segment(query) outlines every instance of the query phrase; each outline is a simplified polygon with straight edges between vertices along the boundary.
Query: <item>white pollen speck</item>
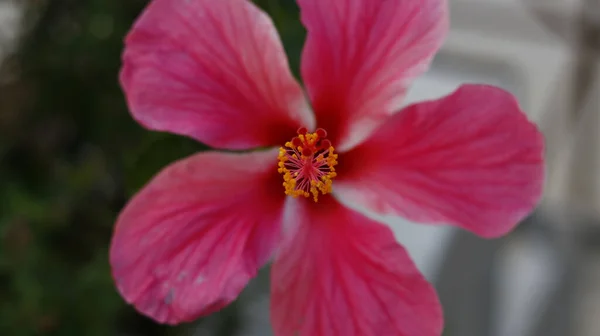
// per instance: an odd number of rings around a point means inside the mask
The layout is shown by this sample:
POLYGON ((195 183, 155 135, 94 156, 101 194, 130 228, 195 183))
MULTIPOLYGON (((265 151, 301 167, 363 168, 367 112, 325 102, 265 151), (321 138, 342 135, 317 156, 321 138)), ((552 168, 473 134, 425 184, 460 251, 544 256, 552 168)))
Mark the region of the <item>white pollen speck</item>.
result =
POLYGON ((196 284, 198 284, 196 285, 202 284, 205 280, 204 276, 200 275, 196 278, 195 283, 196 284))
POLYGON ((180 273, 179 274, 177 278, 177 281, 181 281, 185 279, 188 275, 188 272, 187 271, 183 271, 180 273))
POLYGON ((164 299, 165 304, 170 305, 173 301, 175 294, 175 292, 173 288, 170 288, 167 294, 164 299))

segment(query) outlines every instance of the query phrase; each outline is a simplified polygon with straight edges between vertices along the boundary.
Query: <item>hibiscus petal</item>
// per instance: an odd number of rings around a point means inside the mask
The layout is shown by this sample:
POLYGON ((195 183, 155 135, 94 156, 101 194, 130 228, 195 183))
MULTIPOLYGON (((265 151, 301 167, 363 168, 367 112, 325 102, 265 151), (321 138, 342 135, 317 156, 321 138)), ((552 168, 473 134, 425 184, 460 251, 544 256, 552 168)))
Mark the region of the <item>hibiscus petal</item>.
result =
POLYGON ((279 236, 284 200, 276 170, 277 150, 247 154, 231 154, 208 152, 195 155, 170 165, 161 172, 130 201, 118 218, 110 251, 110 261, 114 278, 121 295, 140 312, 162 323, 174 324, 191 320, 220 309, 235 299, 240 292, 270 256, 279 236))
POLYGON ((303 199, 297 202, 296 230, 293 235, 287 236, 272 268, 272 293, 271 314, 275 335, 322 336, 440 336, 443 325, 443 318, 440 304, 434 289, 419 272, 403 247, 398 244, 389 228, 344 207, 332 197, 324 197, 316 204, 303 199))
POLYGON ((302 90, 291 74, 286 57, 277 33, 269 17, 247 0, 153 0, 142 14, 127 37, 120 78, 133 117, 147 128, 190 136, 213 147, 241 149, 282 144, 291 138, 300 126, 312 127, 315 118, 310 111, 302 90))
POLYGON ((442 99, 412 105, 395 115, 362 144, 339 159, 340 163, 333 191, 342 199, 384 215, 398 215, 417 222, 453 224, 485 237, 497 237, 507 233, 536 206, 541 196, 545 173, 543 153, 544 149, 543 136, 520 109, 516 100, 511 94, 495 87, 483 85, 465 85, 442 99))
POLYGON ((399 107, 412 80, 427 69, 432 58, 441 45, 448 29, 448 12, 446 0, 328 0, 297 0, 301 10, 301 18, 308 31, 307 39, 302 58, 302 75, 316 115, 318 125, 328 131, 338 149, 344 151, 357 144, 399 107))

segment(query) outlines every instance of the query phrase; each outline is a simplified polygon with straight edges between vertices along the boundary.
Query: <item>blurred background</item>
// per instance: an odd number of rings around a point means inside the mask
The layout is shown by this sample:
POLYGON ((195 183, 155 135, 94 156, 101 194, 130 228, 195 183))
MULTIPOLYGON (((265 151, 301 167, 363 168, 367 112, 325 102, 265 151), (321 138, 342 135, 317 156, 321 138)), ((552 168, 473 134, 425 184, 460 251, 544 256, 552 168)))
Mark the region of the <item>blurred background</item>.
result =
MULTIPOLYGON (((130 118, 117 81, 123 38, 147 0, 0 0, 0 336, 56 335, 141 336, 168 335, 271 336, 268 317, 268 270, 264 270, 237 302, 221 312, 182 327, 163 327, 139 315, 118 297, 110 277, 107 254, 114 218, 129 197, 165 164, 205 148, 190 139, 144 130, 130 118)), ((429 72, 415 83, 407 102, 442 96, 465 82, 491 83, 515 93, 531 119, 538 123, 547 137, 548 178, 545 198, 537 211, 509 236, 495 240, 483 240, 453 228, 417 226, 389 218, 399 239, 406 245, 420 268, 437 287, 446 313, 446 336, 600 336, 600 56, 600 0, 450 0, 452 28, 447 41, 429 72)), ((255 0, 275 20, 296 75, 305 32, 299 22, 297 8, 293 0, 255 0)))

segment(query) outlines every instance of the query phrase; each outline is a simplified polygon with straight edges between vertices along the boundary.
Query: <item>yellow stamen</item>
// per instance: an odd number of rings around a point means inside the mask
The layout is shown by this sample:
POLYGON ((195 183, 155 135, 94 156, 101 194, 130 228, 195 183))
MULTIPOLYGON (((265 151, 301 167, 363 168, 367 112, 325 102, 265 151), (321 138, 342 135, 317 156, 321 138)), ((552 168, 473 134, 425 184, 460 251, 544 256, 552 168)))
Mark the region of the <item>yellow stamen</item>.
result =
POLYGON ((278 172, 283 175, 283 185, 286 195, 297 197, 301 196, 308 197, 312 196, 313 200, 317 203, 319 194, 327 194, 332 192, 332 181, 337 175, 334 167, 338 164, 337 160, 338 156, 334 151, 334 148, 328 140, 323 141, 326 134, 323 130, 312 133, 304 133, 300 134, 292 141, 286 142, 284 146, 280 148, 278 156, 278 172))

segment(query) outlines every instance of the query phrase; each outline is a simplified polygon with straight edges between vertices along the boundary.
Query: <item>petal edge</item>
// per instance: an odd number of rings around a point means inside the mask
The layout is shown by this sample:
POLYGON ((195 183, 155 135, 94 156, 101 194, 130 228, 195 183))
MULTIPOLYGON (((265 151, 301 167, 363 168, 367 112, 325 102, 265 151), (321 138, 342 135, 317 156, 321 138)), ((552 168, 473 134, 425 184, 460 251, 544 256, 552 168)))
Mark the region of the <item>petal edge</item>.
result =
POLYGON ((320 127, 327 129, 334 144, 341 151, 346 151, 360 143, 372 131, 400 107, 408 87, 415 78, 427 70, 433 57, 442 44, 448 29, 448 8, 446 0, 388 0, 384 1, 366 0, 297 0, 301 10, 301 19, 307 30, 307 38, 302 56, 301 72, 320 127))
POLYGON ((167 167, 133 197, 118 217, 110 249, 110 262, 114 279, 121 295, 140 312, 161 323, 175 324, 188 321, 218 310, 233 301, 257 271, 269 258, 279 239, 284 196, 277 183, 276 160, 277 150, 245 154, 228 154, 213 152, 204 152, 174 163, 167 167))
POLYGON ((443 326, 443 317, 441 307, 434 289, 419 272, 403 247, 397 243, 390 229, 344 207, 332 197, 325 197, 316 205, 304 200, 300 201, 298 213, 298 231, 288 237, 272 268, 272 288, 271 315, 276 336, 296 335, 301 336, 440 336, 443 326))
POLYGON ((397 215, 416 222, 455 225, 487 238, 497 237, 507 233, 535 207, 541 198, 545 176, 543 135, 521 110, 514 96, 503 90, 492 86, 467 84, 462 86, 452 94, 437 100, 413 104, 395 115, 363 144, 340 159, 340 166, 334 192, 346 202, 358 204, 383 215, 397 215))
POLYGON ((314 119, 301 88, 291 74, 282 44, 270 18, 248 0, 153 0, 137 20, 127 37, 120 79, 132 115, 140 124, 152 130, 167 131, 191 137, 212 147, 231 149, 247 149, 277 145, 288 140, 300 126, 313 127, 314 119))

